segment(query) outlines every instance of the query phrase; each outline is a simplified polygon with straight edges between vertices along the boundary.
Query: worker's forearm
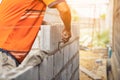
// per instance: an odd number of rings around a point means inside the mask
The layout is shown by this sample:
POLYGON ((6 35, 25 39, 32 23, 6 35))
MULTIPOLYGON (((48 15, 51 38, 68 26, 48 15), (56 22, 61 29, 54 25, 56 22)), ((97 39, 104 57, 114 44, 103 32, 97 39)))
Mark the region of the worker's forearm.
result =
POLYGON ((63 22, 66 30, 70 31, 71 29, 71 16, 70 11, 65 11, 67 12, 61 12, 60 15, 63 22))
POLYGON ((65 28, 65 30, 66 30, 70 31, 71 29, 71 14, 70 10, 68 6, 65 2, 61 2, 58 6, 57 4, 57 8, 60 14, 60 16, 64 24, 65 28))

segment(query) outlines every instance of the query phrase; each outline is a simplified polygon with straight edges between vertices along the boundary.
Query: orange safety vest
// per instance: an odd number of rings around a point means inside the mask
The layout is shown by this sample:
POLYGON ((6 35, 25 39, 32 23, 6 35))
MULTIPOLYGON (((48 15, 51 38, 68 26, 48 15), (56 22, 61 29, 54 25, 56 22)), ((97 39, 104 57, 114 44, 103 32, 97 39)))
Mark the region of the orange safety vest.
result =
MULTIPOLYGON (((26 54, 21 54, 22 56, 26 56, 27 52, 31 49, 31 47, 40 28, 40 26, 42 22, 46 7, 46 5, 49 5, 55 1, 56 0, 9 0, 2 0, 1 4, 0 5, 0 48, 10 51, 26 52, 26 54)), ((15 54, 10 53, 17 58, 17 53, 15 54)))

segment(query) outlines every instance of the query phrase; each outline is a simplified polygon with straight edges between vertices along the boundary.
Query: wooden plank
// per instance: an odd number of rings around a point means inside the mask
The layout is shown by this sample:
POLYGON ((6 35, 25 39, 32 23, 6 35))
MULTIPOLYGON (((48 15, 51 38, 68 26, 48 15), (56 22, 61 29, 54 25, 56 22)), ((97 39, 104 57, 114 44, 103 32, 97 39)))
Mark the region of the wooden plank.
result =
POLYGON ((84 72, 84 73, 90 77, 95 80, 102 80, 102 78, 93 73, 87 69, 81 66, 80 67, 80 71, 84 72))

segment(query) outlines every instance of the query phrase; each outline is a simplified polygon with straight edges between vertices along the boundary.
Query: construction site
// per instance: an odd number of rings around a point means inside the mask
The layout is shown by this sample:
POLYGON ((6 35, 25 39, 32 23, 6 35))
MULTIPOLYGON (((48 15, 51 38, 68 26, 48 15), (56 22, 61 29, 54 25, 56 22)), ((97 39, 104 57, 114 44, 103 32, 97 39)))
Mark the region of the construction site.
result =
POLYGON ((14 69, 4 75, 0 76, 0 80, 120 80, 120 35, 119 37, 120 29, 120 21, 119 23, 120 17, 120 10, 119 12, 120 6, 120 0, 66 0, 71 10, 72 18, 71 31, 72 29, 72 36, 70 39, 70 41, 64 44, 59 44, 59 43, 61 39, 61 33, 64 25, 63 24, 56 9, 53 9, 47 8, 44 19, 45 23, 42 24, 41 29, 38 33, 37 37, 35 41, 29 54, 31 54, 39 52, 39 50, 46 53, 47 54, 41 63, 38 66, 20 67, 14 69))

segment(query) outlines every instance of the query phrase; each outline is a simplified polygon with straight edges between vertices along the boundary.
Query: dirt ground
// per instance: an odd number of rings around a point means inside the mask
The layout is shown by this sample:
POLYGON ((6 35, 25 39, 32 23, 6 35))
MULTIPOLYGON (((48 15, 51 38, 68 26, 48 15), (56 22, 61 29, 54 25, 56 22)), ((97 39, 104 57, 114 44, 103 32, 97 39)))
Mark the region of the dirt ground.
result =
MULTIPOLYGON (((89 71, 102 78, 100 79, 103 80, 107 80, 106 75, 106 63, 107 55, 106 51, 105 53, 90 51, 91 50, 88 51, 80 50, 80 66, 84 67, 85 68, 89 71)), ((80 80, 94 80, 84 72, 82 70, 82 73, 80 69, 80 80)))

